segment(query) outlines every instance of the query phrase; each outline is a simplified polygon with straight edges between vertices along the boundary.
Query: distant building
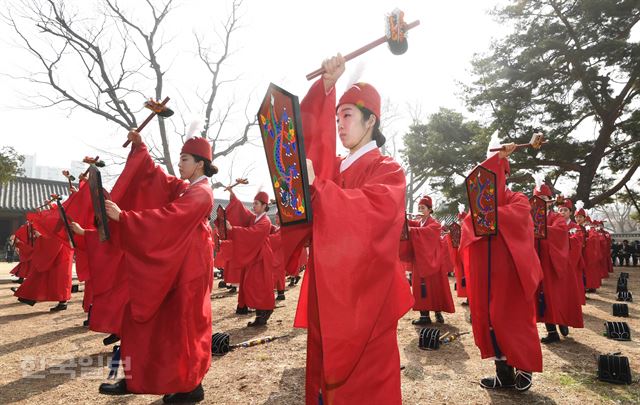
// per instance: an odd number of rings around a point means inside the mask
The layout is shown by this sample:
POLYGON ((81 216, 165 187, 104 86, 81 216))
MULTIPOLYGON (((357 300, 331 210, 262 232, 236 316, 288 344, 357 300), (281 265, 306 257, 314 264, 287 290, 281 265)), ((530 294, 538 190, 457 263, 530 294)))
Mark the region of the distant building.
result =
POLYGON ((41 179, 59 181, 65 181, 61 171, 65 170, 69 170, 72 175, 77 178, 79 174, 85 170, 87 166, 85 163, 78 161, 72 161, 68 167, 63 167, 41 166, 37 165, 37 155, 24 155, 25 159, 22 168, 24 171, 24 176, 28 178, 37 179, 41 179))
POLYGON ((0 184, 0 245, 3 246, 8 237, 16 231, 26 220, 26 213, 34 211, 48 199, 52 193, 64 196, 69 195, 68 182, 64 181, 56 181, 23 177, 18 177, 5 184, 0 184))

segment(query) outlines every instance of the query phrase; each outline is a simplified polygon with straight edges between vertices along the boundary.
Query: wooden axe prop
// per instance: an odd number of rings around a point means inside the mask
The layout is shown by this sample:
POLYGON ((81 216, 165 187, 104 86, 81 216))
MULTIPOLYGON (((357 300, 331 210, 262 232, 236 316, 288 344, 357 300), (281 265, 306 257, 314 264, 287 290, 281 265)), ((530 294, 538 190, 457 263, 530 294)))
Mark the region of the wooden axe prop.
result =
MULTIPOLYGON (((390 51, 395 55, 400 55, 406 52, 408 48, 407 35, 407 31, 419 25, 421 21, 417 20, 408 24, 404 22, 404 13, 397 9, 387 16, 386 23, 386 31, 385 35, 370 43, 344 56, 346 62, 351 60, 386 42, 388 43, 390 51)), ((325 73, 324 68, 320 68, 306 75, 307 80, 311 80, 325 73)))
POLYGON ((72 182, 76 180, 76 179, 73 175, 72 176, 68 170, 63 170, 62 172, 63 176, 67 179, 69 184, 69 189, 71 193, 73 189, 73 186, 72 182))
MULTIPOLYGON (((165 97, 165 99, 160 102, 150 99, 144 103, 144 107, 149 109, 152 111, 151 113, 140 126, 136 128, 137 133, 138 132, 142 131, 147 124, 157 115, 164 118, 172 116, 174 113, 174 111, 168 108, 166 105, 170 99, 169 97, 165 97)), ((132 142, 128 140, 121 146, 126 147, 132 142)))
POLYGON ((56 194, 51 194, 51 200, 56 202, 59 212, 61 220, 62 219, 71 247, 75 249, 75 243, 72 231, 70 225, 70 219, 67 217, 66 212, 61 202, 61 197, 56 194))
POLYGON ((235 186, 240 185, 240 184, 245 185, 249 184, 248 179, 244 178, 240 178, 236 179, 235 183, 226 187, 225 187, 224 191, 231 191, 235 186))
MULTIPOLYGON (((529 143, 521 144, 516 144, 516 150, 522 148, 531 147, 534 149, 540 149, 542 145, 548 143, 544 139, 544 133, 538 132, 533 134, 531 139, 529 143)), ((496 148, 491 148, 490 151, 493 152, 500 151, 504 150, 504 146, 496 148)))
POLYGON ((228 352, 237 348, 246 348, 268 343, 281 338, 289 336, 288 334, 277 336, 268 336, 260 338, 257 338, 236 344, 230 344, 230 336, 226 333, 214 333, 212 336, 212 354, 215 356, 222 356, 228 353, 228 352))
MULTIPOLYGON (((105 165, 104 161, 100 160, 98 155, 94 158, 87 156, 84 157, 82 162, 91 165, 93 164, 97 167, 105 167, 105 165)), ((91 166, 88 167, 79 177, 86 180, 89 170, 91 166)))

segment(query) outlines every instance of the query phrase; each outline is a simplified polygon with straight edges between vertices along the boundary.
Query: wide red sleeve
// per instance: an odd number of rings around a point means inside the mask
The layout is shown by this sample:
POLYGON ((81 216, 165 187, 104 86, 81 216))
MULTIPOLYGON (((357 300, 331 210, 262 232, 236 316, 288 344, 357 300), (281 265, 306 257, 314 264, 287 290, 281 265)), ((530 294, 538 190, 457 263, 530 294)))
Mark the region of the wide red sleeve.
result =
POLYGON ((137 210, 151 208, 158 208, 165 205, 174 200, 188 187, 188 183, 166 173, 154 163, 145 144, 133 145, 128 157, 125 167, 115 184, 111 192, 111 198, 122 210, 137 210))
POLYGON ((266 216, 255 223, 247 227, 235 226, 229 231, 229 237, 234 243, 234 247, 231 260, 235 266, 243 267, 255 261, 262 252, 262 248, 269 235, 271 228, 271 224, 266 216))
POLYGON ((548 215, 547 232, 547 237, 545 241, 544 248, 549 256, 555 274, 561 277, 567 273, 569 257, 570 253, 569 244, 568 228, 565 220, 558 213, 551 213, 548 215))
POLYGON ((334 87, 327 95, 325 91, 323 80, 319 78, 309 90, 300 105, 303 129, 304 145, 307 158, 313 161, 315 175, 317 179, 333 179, 337 170, 336 159, 336 127, 335 123, 336 109, 336 92, 334 87))
MULTIPOLYGON (((323 368, 326 382, 331 385, 343 382, 353 370, 369 341, 395 324, 400 317, 413 305, 413 300, 398 260, 399 240, 404 221, 405 177, 401 167, 393 160, 380 161, 368 176, 364 184, 360 188, 344 189, 331 180, 316 179, 312 187, 312 202, 314 211, 312 269, 314 273, 323 350, 323 368)), ((305 326, 307 310, 299 305, 295 326, 305 326)))
POLYGON ((441 242, 440 238, 441 230, 441 225, 435 220, 422 227, 409 227, 409 234, 413 251, 415 264, 414 269, 421 277, 425 277, 433 275, 437 273, 441 270, 441 242))
POLYGON ((237 197, 232 191, 230 194, 230 202, 225 210, 226 218, 232 225, 245 227, 249 226, 254 223, 256 217, 255 214, 248 210, 237 197))
MULTIPOLYGON (((180 197, 161 208, 136 211, 122 211, 120 218, 120 231, 121 247, 126 253, 128 281, 132 316, 136 321, 144 322, 154 315, 169 291, 173 288, 178 273, 187 260, 196 267, 200 263, 213 263, 213 253, 210 230, 205 229, 212 208, 213 198, 211 189, 206 185, 194 185, 180 197), (199 251, 191 251, 192 238, 208 238, 210 248, 199 251)), ((193 278, 198 277, 204 272, 213 270, 209 269, 193 269, 193 278)))

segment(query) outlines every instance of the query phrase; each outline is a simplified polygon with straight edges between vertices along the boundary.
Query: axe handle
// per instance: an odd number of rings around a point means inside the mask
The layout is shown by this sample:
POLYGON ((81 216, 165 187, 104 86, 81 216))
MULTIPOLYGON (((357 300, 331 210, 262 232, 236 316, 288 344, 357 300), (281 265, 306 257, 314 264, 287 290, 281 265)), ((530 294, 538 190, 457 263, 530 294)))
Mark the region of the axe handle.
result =
MULTIPOLYGON (((517 149, 528 147, 532 145, 530 143, 527 143, 523 144, 516 144, 516 149, 517 149)), ((488 151, 493 152, 500 151, 504 150, 504 146, 502 146, 498 148, 492 148, 488 151)), ((547 142, 548 141, 543 141, 542 144, 546 144, 547 142)))
MULTIPOLYGON (((388 37, 384 36, 344 56, 345 61, 349 61, 386 42, 388 37)), ((306 75, 307 80, 311 80, 321 75, 326 72, 322 67, 306 75)), ((421 21, 417 20, 407 25, 405 31, 407 31, 419 25, 421 21)))
MULTIPOLYGON (((145 120, 135 131, 139 132, 158 114, 154 111, 151 112, 151 113, 145 120)), ((163 107, 167 104, 170 99, 169 97, 165 97, 165 99, 160 103, 163 107)), ((132 141, 128 140, 122 145, 123 148, 127 147, 130 143, 132 141)))

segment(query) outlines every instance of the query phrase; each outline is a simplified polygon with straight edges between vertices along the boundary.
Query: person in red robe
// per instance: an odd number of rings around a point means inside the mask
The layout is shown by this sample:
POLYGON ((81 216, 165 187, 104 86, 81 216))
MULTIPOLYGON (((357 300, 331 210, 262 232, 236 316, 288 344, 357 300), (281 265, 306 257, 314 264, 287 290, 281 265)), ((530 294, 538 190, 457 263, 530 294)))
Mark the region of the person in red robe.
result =
MULTIPOLYGON (((165 174, 165 187, 153 191, 160 194, 180 188, 184 191, 163 207, 137 210, 122 210, 114 201, 106 201, 107 216, 118 225, 120 247, 124 253, 127 277, 124 282, 131 293, 123 315, 121 331, 121 357, 127 361, 125 378, 114 384, 101 384, 99 390, 101 394, 120 395, 129 393, 148 394, 164 394, 163 403, 178 403, 199 402, 205 398, 201 382, 209 368, 211 360, 211 310, 210 295, 213 279, 213 246, 209 218, 213 205, 213 194, 207 179, 218 171, 212 164, 211 145, 203 138, 189 138, 182 147, 179 165, 180 177, 190 183, 165 174)), ((132 143, 132 154, 141 154, 141 171, 155 171, 156 167, 136 131, 131 131, 128 136, 132 143)))
POLYGON ((576 283, 576 279, 570 263, 570 248, 569 229, 566 219, 560 214, 553 211, 553 194, 550 187, 544 183, 534 188, 534 194, 547 202, 547 213, 546 238, 536 240, 538 253, 544 276, 538 292, 538 322, 544 322, 548 335, 540 340, 547 344, 561 341, 556 325, 559 325, 560 333, 564 336, 569 335, 569 327, 584 328, 582 313, 580 291, 576 283))
POLYGON ((283 243, 293 240, 284 234, 298 231, 301 238, 292 245, 297 247, 305 243, 311 230, 312 243, 307 270, 303 279, 294 326, 307 328, 306 404, 401 404, 400 363, 397 339, 397 322, 412 306, 413 301, 398 259, 400 235, 404 220, 406 179, 400 164, 378 151, 386 140, 380 131, 380 96, 372 85, 365 83, 355 83, 345 92, 336 106, 335 83, 344 71, 344 58, 339 55, 325 61, 323 78, 314 83, 301 104, 301 111, 313 216, 312 224, 300 228, 288 227, 283 230, 283 243), (336 114, 340 141, 349 151, 348 157, 336 157, 336 114))
POLYGON ((444 323, 443 311, 452 314, 455 310, 447 276, 449 269, 445 266, 448 253, 440 238, 442 228, 439 222, 430 215, 433 211, 431 197, 425 196, 418 202, 418 211, 423 215, 420 221, 409 220, 409 234, 413 252, 412 273, 412 288, 414 300, 413 311, 420 311, 420 318, 411 322, 415 325, 424 325, 431 324, 430 311, 434 311, 437 323, 444 323))
MULTIPOLYGON (((285 269, 286 275, 289 279, 289 286, 291 287, 296 286, 300 279, 300 272, 306 268, 308 261, 308 246, 304 245, 300 245, 291 255, 289 259, 285 269)), ((283 261, 285 260, 283 251, 283 261)))
POLYGON ((482 378, 481 386, 488 389, 515 388, 520 391, 528 390, 532 383, 532 372, 542 371, 542 355, 536 323, 536 292, 542 277, 542 270, 534 246, 533 223, 528 199, 523 193, 513 192, 506 187, 506 178, 510 171, 507 156, 515 150, 515 144, 504 145, 502 151, 493 154, 480 165, 496 174, 496 186, 498 221, 498 236, 475 237, 471 214, 464 218, 460 248, 468 276, 467 284, 475 344, 480 350, 482 358, 495 359, 496 377, 482 378))
POLYGON ((228 238, 233 241, 234 247, 231 261, 234 266, 242 267, 237 313, 242 314, 248 313, 248 307, 256 309, 256 317, 254 321, 247 323, 249 327, 265 326, 275 307, 275 300, 273 292, 273 254, 269 239, 272 225, 267 214, 269 207, 269 198, 266 192, 261 191, 256 194, 253 204, 253 213, 246 209, 236 196, 231 192, 230 202, 227 208, 227 230, 228 238))
POLYGON ((57 305, 49 309, 53 312, 67 310, 67 302, 71 297, 73 258, 73 250, 68 243, 68 238, 65 244, 53 232, 52 222, 58 224, 62 221, 57 206, 52 205, 50 209, 37 212, 28 213, 27 217, 33 225, 34 233, 36 237, 31 255, 31 269, 29 275, 15 292, 14 296, 18 297, 18 301, 31 306, 38 302, 51 301, 58 301, 57 305))
POLYGON ((580 226, 584 233, 585 237, 585 246, 583 251, 585 266, 585 288, 587 293, 594 293, 601 285, 601 280, 599 267, 600 261, 600 244, 596 234, 595 233, 588 224, 586 211, 582 208, 582 201, 577 201, 576 204, 577 209, 575 215, 576 223, 580 226))
MULTIPOLYGON (((456 280, 456 295, 460 298, 467 298, 467 299, 460 304, 468 307, 468 302, 467 284, 462 257, 460 253, 459 246, 454 248, 450 233, 448 236, 450 257, 454 267, 454 273, 456 280)), ((460 211, 457 216, 457 221, 460 225, 466 215, 464 211, 464 205, 459 204, 459 209, 460 211)))
POLYGON ((583 255, 583 251, 585 243, 585 235, 582 229, 576 222, 571 219, 573 208, 573 202, 569 199, 563 199, 558 205, 558 212, 565 220, 569 229, 570 245, 570 249, 569 266, 575 278, 576 289, 579 293, 581 305, 586 305, 585 293, 584 274, 585 267, 583 255))
MULTIPOLYGON (((29 273, 31 268, 31 262, 33 251, 33 241, 29 236, 29 230, 32 226, 27 223, 19 227, 14 234, 13 242, 17 253, 18 253, 19 262, 9 273, 17 277, 18 277, 18 283, 22 283, 29 273)), ((12 287, 12 291, 16 292, 17 288, 12 287)))
POLYGON ((272 266, 274 287, 277 292, 276 300, 285 300, 285 290, 286 274, 282 249, 282 242, 280 228, 279 216, 276 215, 276 225, 272 226, 269 237, 269 241, 272 251, 272 266))

